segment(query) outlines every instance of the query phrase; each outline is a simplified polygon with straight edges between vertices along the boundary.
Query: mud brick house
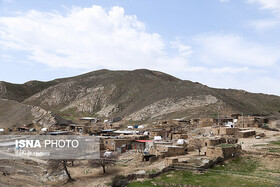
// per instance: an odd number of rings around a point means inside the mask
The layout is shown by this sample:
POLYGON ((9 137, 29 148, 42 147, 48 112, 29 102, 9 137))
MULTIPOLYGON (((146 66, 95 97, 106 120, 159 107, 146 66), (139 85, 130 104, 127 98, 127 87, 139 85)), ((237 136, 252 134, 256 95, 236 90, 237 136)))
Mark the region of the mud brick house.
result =
POLYGON ((93 124, 98 122, 100 120, 98 118, 92 117, 81 117, 80 120, 84 123, 89 123, 93 124))
POLYGON ((252 116, 239 116, 236 124, 237 126, 242 128, 251 127, 258 127, 263 126, 261 125, 267 121, 267 119, 265 118, 260 118, 252 116))
MULTIPOLYGON (((130 144, 131 140, 123 139, 104 139, 104 148, 112 151, 117 151, 117 148, 124 148, 125 150, 129 150, 130 148, 130 144)), ((124 150, 120 151, 123 152, 123 151, 124 150)))
POLYGON ((245 138, 256 135, 256 132, 253 130, 245 130, 237 132, 236 137, 239 138, 245 138))
POLYGON ((238 138, 228 137, 224 138, 226 139, 226 143, 229 144, 234 144, 238 143, 238 138))
POLYGON ((172 140, 176 140, 176 141, 180 139, 187 139, 188 137, 188 135, 186 134, 175 133, 171 133, 172 140))
POLYGON ((106 124, 105 122, 103 128, 106 129, 116 129, 116 130, 120 129, 123 125, 120 123, 115 123, 107 122, 106 124))
POLYGON ((167 145, 156 145, 156 146, 151 148, 150 150, 150 154, 151 154, 163 157, 167 157, 180 155, 184 155, 186 151, 185 152, 185 148, 181 146, 167 145))
POLYGON ((122 120, 122 118, 120 117, 112 117, 108 118, 108 121, 112 123, 114 123, 122 120))
POLYGON ((218 121, 216 120, 218 119, 210 118, 201 118, 198 123, 198 127, 206 127, 216 125, 218 121))
POLYGON ((164 138, 168 135, 167 134, 166 130, 160 129, 152 129, 150 132, 150 138, 154 138, 156 136, 162 136, 160 137, 164 138))
POLYGON ((168 166, 179 162, 178 159, 179 158, 174 158, 170 157, 172 158, 166 157, 168 158, 165 158, 164 162, 165 166, 168 166))
POLYGON ((219 144, 221 145, 207 147, 206 153, 206 157, 207 156, 211 158, 218 158, 218 157, 226 159, 233 157, 234 157, 240 154, 242 149, 240 144, 219 144))
POLYGON ((66 126, 66 130, 77 132, 83 132, 85 127, 85 125, 74 124, 70 124, 67 128, 66 126))
POLYGON ((117 129, 105 129, 101 131, 103 137, 104 136, 110 136, 117 135, 113 132, 117 129))
POLYGON ((211 129, 213 134, 218 135, 235 135, 239 130, 239 128, 229 127, 214 127, 211 129))
POLYGON ((209 146, 213 146, 218 145, 224 143, 226 143, 226 139, 224 138, 208 138, 210 139, 205 139, 203 145, 201 146, 207 146, 205 147, 209 146))
POLYGON ((151 147, 153 147, 153 141, 151 140, 135 140, 131 142, 131 150, 134 150, 139 152, 143 152, 145 151, 149 152, 151 147))

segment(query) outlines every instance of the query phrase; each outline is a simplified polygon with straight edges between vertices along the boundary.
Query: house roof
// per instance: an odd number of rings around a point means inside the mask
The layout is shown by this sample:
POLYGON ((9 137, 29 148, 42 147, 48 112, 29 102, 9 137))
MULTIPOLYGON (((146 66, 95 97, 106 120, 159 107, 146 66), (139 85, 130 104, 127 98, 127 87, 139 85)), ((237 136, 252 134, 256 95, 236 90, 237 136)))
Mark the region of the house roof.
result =
POLYGON ((152 140, 135 140, 135 141, 143 143, 148 142, 152 142, 152 140))
POLYGON ((81 117, 80 120, 96 120, 98 118, 90 117, 81 117))
POLYGON ((112 132, 116 130, 117 129, 104 129, 106 130, 102 130, 102 132, 112 132))

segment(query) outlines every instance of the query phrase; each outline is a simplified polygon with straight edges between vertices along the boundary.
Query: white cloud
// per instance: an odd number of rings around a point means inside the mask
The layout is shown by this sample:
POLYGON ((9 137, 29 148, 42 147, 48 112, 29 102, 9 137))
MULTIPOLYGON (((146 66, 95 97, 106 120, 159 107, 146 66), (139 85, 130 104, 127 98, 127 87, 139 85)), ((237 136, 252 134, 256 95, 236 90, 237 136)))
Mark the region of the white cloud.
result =
POLYGON ((13 0, 1 0, 2 2, 7 3, 13 3, 15 1, 13 0))
POLYGON ((271 10, 275 13, 279 14, 280 12, 280 1, 278 0, 246 0, 250 3, 258 3, 261 7, 263 9, 267 9, 271 10))
POLYGON ((278 52, 278 48, 273 46, 267 46, 263 45, 250 41, 249 41, 238 35, 232 34, 203 34, 205 35, 200 35, 196 37, 195 41, 197 44, 199 49, 196 54, 196 56, 200 61, 210 65, 230 64, 234 66, 238 65, 247 66, 264 67, 273 65, 278 62, 279 62, 280 58, 280 54, 278 52))
POLYGON ((81 8, 77 7, 73 8, 65 15, 58 12, 41 12, 33 10, 25 13, 20 13, 13 17, 0 17, 0 46, 14 50, 25 50, 28 54, 28 59, 54 67, 82 68, 91 70, 100 68, 119 69, 128 69, 143 68, 160 69, 157 67, 164 67, 161 69, 182 69, 187 65, 188 61, 187 59, 192 53, 191 47, 178 43, 175 46, 179 52, 175 57, 169 56, 165 51, 166 43, 159 34, 146 32, 144 24, 138 20, 136 16, 132 15, 125 15, 123 7, 114 7, 107 11, 99 6, 93 6, 89 8, 81 8))
POLYGON ((171 46, 174 48, 177 48, 180 55, 180 56, 188 58, 192 55, 193 51, 191 46, 188 46, 183 44, 179 41, 178 40, 174 42, 171 42, 171 46))
POLYGON ((280 21, 278 21, 274 19, 261 19, 259 20, 254 20, 249 22, 249 25, 259 31, 263 31, 275 28, 277 26, 279 26, 280 22, 280 21))
POLYGON ((229 0, 219 0, 220 2, 225 3, 231 1, 229 0))

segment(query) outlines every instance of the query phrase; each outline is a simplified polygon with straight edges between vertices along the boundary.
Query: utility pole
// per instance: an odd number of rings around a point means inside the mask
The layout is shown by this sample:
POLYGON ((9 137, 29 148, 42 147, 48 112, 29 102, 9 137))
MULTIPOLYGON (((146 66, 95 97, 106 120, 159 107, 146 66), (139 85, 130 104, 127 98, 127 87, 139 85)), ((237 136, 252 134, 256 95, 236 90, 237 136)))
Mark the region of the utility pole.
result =
POLYGON ((242 111, 242 126, 244 129, 244 116, 242 111))
POLYGON ((220 112, 220 106, 218 106, 218 125, 220 125, 220 115, 219 110, 220 112))

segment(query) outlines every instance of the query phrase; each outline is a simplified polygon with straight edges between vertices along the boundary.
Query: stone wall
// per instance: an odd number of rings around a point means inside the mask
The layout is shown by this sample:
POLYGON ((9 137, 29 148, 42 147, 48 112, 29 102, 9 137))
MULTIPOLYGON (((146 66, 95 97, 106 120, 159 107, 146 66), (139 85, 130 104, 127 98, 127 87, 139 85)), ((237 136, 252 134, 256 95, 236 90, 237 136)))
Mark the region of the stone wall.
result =
POLYGON ((224 144, 224 148, 223 146, 217 146, 207 147, 206 153, 206 157, 207 156, 211 158, 219 158, 217 157, 225 158, 225 159, 233 157, 240 154, 242 149, 241 150, 241 145, 237 144, 235 144, 231 146, 224 144))
POLYGON ((256 135, 256 132, 253 130, 244 130, 246 131, 241 131, 237 132, 236 137, 239 138, 245 138, 256 135))

